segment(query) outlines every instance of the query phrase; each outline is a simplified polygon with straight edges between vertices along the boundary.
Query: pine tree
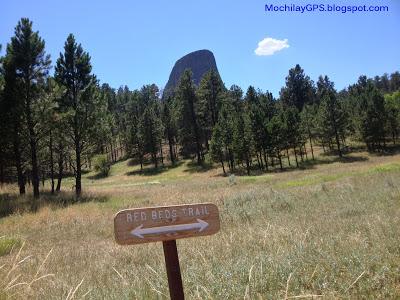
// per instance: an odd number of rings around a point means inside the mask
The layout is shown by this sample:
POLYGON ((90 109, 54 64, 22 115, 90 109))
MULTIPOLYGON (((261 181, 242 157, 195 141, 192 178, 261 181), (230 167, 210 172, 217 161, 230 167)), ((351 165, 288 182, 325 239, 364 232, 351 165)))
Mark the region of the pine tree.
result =
POLYGON ((282 128, 282 133, 284 137, 285 143, 284 143, 288 154, 288 148, 293 148, 295 156, 296 166, 299 167, 298 158, 297 154, 301 152, 301 146, 303 143, 302 137, 300 129, 300 117, 299 112, 296 107, 284 107, 282 112, 284 125, 282 128), (300 152, 297 151, 300 150, 300 152))
POLYGON ((22 146, 25 142, 23 133, 24 117, 24 103, 22 95, 20 93, 19 82, 17 81, 15 61, 13 55, 13 50, 10 44, 7 47, 7 52, 2 61, 2 71, 4 74, 4 89, 2 95, 2 103, 1 112, 3 113, 2 120, 6 126, 4 129, 8 135, 2 135, 2 138, 8 140, 12 148, 12 154, 13 160, 17 173, 17 177, 19 189, 21 195, 26 193, 25 184, 24 170, 23 166, 25 162, 22 153, 22 146))
POLYGON ((164 135, 165 137, 168 141, 169 147, 169 151, 170 159, 172 164, 175 164, 176 159, 176 155, 174 150, 176 142, 176 124, 175 124, 172 112, 172 98, 168 97, 162 104, 162 120, 164 128, 164 135))
POLYGON ((97 88, 97 81, 94 75, 91 74, 92 67, 90 61, 90 57, 88 53, 84 51, 81 45, 76 43, 74 36, 70 34, 67 39, 64 46, 64 53, 60 53, 60 57, 58 58, 55 70, 55 78, 66 90, 65 96, 60 100, 59 105, 60 109, 63 113, 68 125, 68 134, 74 150, 75 156, 74 173, 75 171, 75 188, 77 197, 80 197, 82 190, 82 185, 81 181, 83 161, 82 160, 83 153, 91 146, 89 138, 97 128, 98 124, 98 119, 96 119, 96 114, 99 110, 99 96, 97 88))
POLYGON ((111 161, 116 162, 118 158, 119 151, 118 142, 120 142, 122 138, 122 134, 120 133, 118 125, 118 121, 120 116, 117 107, 117 102, 115 92, 108 84, 103 84, 100 89, 100 95, 104 98, 105 106, 103 106, 107 109, 103 112, 105 116, 106 120, 102 120, 108 124, 104 124, 103 129, 105 129, 102 138, 100 135, 100 139, 98 143, 98 149, 95 150, 98 152, 103 152, 104 144, 108 144, 110 149, 110 157, 111 161), (108 138, 105 141, 104 137, 108 138))
POLYGON ((379 91, 371 82, 368 82, 367 86, 364 92, 361 96, 363 104, 365 108, 364 112, 361 112, 361 131, 363 139, 367 145, 369 149, 373 150, 373 151, 385 144, 385 134, 386 114, 383 95, 379 91))
POLYGON ((332 138, 336 146, 339 157, 342 157, 342 141, 345 135, 346 122, 345 113, 341 103, 338 99, 337 95, 333 82, 331 82, 327 76, 324 77, 320 76, 318 83, 318 94, 321 99, 321 103, 319 109, 319 124, 320 128, 323 133, 322 135, 325 141, 328 141, 330 145, 332 138))
POLYGON ((125 88, 120 87, 117 91, 115 97, 115 110, 116 124, 121 137, 120 146, 123 147, 126 154, 132 154, 132 151, 130 141, 131 133, 130 135, 129 125, 131 118, 136 115, 132 115, 133 111, 129 111, 128 107, 130 107, 134 97, 134 93, 129 90, 127 86, 123 87, 125 88))
POLYGON ((243 107, 240 114, 238 114, 234 124, 233 139, 233 147, 235 156, 239 162, 245 162, 246 165, 247 175, 250 175, 250 169, 252 160, 252 156, 254 151, 254 142, 252 130, 251 125, 251 121, 248 113, 243 104, 243 107))
POLYGON ((40 153, 42 157, 41 162, 41 167, 43 175, 42 180, 43 182, 45 170, 50 175, 51 193, 54 194, 55 190, 55 158, 57 150, 56 144, 63 134, 63 125, 57 113, 57 101, 64 95, 64 90, 55 82, 54 78, 48 78, 40 96, 35 106, 35 112, 39 121, 37 125, 38 136, 37 139, 40 143, 41 149, 40 153))
POLYGON ((268 124, 268 133, 270 137, 270 144, 268 150, 269 154, 271 158, 275 157, 279 159, 278 160, 280 165, 280 169, 283 170, 282 157, 281 151, 286 147, 287 147, 287 143, 286 138, 287 131, 284 111, 281 107, 277 112, 271 119, 268 124))
POLYGON ((400 91, 400 73, 399 71, 395 71, 397 72, 392 73, 390 77, 390 91, 393 92, 400 91))
POLYGON ((374 151, 381 148, 382 144, 385 145, 385 136, 386 132, 385 129, 387 122, 387 116, 385 108, 385 101, 381 91, 376 87, 373 81, 365 76, 360 76, 357 83, 349 87, 348 97, 347 101, 351 103, 352 110, 350 113, 350 121, 353 125, 356 137, 364 141, 366 144, 369 150, 374 151))
POLYGON ((211 155, 213 161, 221 163, 223 170, 224 174, 226 174, 224 161, 226 160, 230 171, 233 172, 234 166, 234 143, 235 121, 239 117, 240 119, 240 114, 236 113, 236 112, 232 103, 232 99, 230 93, 226 91, 222 97, 221 107, 219 113, 218 121, 214 127, 210 145, 211 155))
POLYGON ((124 92, 124 97, 127 102, 126 106, 127 108, 126 110, 125 123, 127 127, 127 147, 128 151, 131 156, 137 156, 141 166, 141 170, 143 170, 144 154, 144 148, 143 139, 139 135, 139 131, 140 121, 143 111, 143 105, 140 104, 142 98, 140 91, 133 91, 129 97, 126 89, 124 92))
POLYGON ((385 110, 387 118, 387 125, 388 131, 390 131, 392 136, 393 144, 396 144, 396 141, 399 133, 400 125, 400 91, 398 91, 391 94, 389 94, 385 95, 385 110))
POLYGON ((214 127, 218 120, 218 115, 221 105, 221 97, 224 90, 225 89, 222 81, 218 74, 215 70, 211 70, 204 75, 200 82, 199 87, 196 92, 198 100, 199 125, 202 129, 204 135, 206 146, 207 148, 208 141, 211 137, 212 128, 214 127))
POLYGON ((298 64, 295 67, 289 70, 289 74, 286 78, 286 83, 285 87, 281 90, 280 94, 280 98, 283 103, 287 106, 295 106, 300 112, 304 105, 313 103, 317 100, 315 97, 315 92, 314 85, 309 76, 305 75, 304 71, 298 64))
MULTIPOLYGON (((0 146, 1 144, 0 151, 0 187, 5 183, 5 176, 8 157, 9 151, 9 140, 7 132, 8 125, 6 121, 6 117, 4 103, 4 84, 5 86, 4 77, 4 72, 3 65, 4 57, 0 56, 0 146)), ((0 53, 2 48, 2 46, 0 43, 0 53)))
POLYGON ((318 129, 316 124, 317 120, 316 117, 318 108, 316 104, 312 105, 305 105, 300 115, 301 123, 301 129, 306 135, 308 139, 310 145, 312 157, 313 160, 315 160, 314 154, 313 141, 317 136, 317 131, 318 129))
MULTIPOLYGON (((34 113, 34 107, 40 95, 40 91, 43 87, 44 80, 48 73, 50 65, 50 56, 45 54, 45 43, 40 37, 38 32, 32 32, 32 22, 23 17, 18 23, 15 29, 15 36, 11 38, 11 42, 7 50, 13 62, 16 74, 15 77, 19 91, 19 97, 22 97, 24 107, 23 111, 29 138, 30 154, 30 158, 32 170, 32 179, 34 200, 39 198, 39 173, 38 150, 38 133, 36 128, 39 121, 34 113)), ((32 207, 35 211, 37 207, 36 201, 33 201, 32 207)))
POLYGON ((224 162, 225 158, 224 148, 225 146, 223 142, 224 137, 222 125, 218 122, 217 123, 213 128, 212 137, 210 143, 210 154, 213 161, 220 162, 223 170, 224 176, 226 173, 224 162))
POLYGON ((237 161, 235 145, 235 134, 237 122, 242 116, 244 105, 243 96, 243 92, 239 86, 232 85, 230 89, 224 93, 221 110, 219 114, 219 118, 218 122, 220 122, 221 126, 224 130, 224 139, 226 158, 230 171, 233 172, 235 168, 237 161))
POLYGON ((264 169, 263 154, 262 154, 265 149, 265 142, 268 138, 267 134, 267 130, 265 124, 266 115, 266 111, 260 100, 259 92, 258 94, 254 88, 255 87, 250 86, 247 91, 245 98, 246 103, 248 108, 254 142, 255 150, 260 169, 264 169))
POLYGON ((158 162, 157 155, 161 148, 161 143, 163 131, 164 129, 161 122, 158 99, 158 88, 153 85, 149 85, 151 86, 146 86, 141 89, 142 102, 145 106, 143 113, 140 118, 139 122, 138 133, 139 137, 142 141, 144 154, 149 153, 151 154, 152 160, 156 169, 158 166, 158 162))
POLYGON ((178 135, 183 155, 188 155, 196 153, 197 157, 197 163, 202 164, 202 134, 199 126, 198 104, 197 98, 195 92, 195 88, 192 79, 191 70, 185 70, 181 77, 179 84, 176 89, 175 104, 178 128, 178 135))

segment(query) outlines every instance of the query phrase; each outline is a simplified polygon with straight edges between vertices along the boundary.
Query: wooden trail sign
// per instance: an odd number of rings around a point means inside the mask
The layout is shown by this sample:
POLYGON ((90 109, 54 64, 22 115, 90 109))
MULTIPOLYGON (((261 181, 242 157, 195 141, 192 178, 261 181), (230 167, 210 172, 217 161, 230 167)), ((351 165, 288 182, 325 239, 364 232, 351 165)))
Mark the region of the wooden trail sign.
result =
POLYGON ((169 285, 170 296, 172 300, 179 300, 184 299, 184 295, 176 243, 176 239, 200 236, 210 235, 218 232, 220 228, 219 213, 216 205, 209 203, 202 203, 200 204, 195 204, 155 207, 140 208, 123 210, 117 213, 114 219, 114 224, 115 238, 117 243, 123 245, 141 244, 144 243, 162 241, 169 285))
POLYGON ((209 203, 200 204, 182 205, 159 207, 153 207, 123 210, 117 213, 114 219, 115 238, 118 244, 124 245, 173 240, 197 236, 211 235, 219 231, 220 226, 218 209, 216 205, 209 203))

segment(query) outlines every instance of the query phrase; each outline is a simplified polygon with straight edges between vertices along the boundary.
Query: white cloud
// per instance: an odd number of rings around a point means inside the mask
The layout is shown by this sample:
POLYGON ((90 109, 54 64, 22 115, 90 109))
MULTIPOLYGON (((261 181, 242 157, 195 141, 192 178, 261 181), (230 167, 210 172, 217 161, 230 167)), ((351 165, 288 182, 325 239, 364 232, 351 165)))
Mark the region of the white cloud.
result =
POLYGON ((288 39, 281 40, 272 38, 270 37, 266 37, 258 43, 258 47, 254 51, 256 55, 261 56, 265 56, 272 55, 276 52, 277 52, 286 48, 289 48, 288 39))

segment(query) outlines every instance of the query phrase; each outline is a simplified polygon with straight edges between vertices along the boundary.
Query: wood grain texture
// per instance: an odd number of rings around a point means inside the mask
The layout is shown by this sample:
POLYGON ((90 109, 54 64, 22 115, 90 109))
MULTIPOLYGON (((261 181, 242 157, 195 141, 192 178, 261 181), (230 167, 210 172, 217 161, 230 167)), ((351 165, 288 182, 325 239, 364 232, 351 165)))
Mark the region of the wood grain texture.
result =
POLYGON ((199 204, 177 205, 171 206, 151 207, 123 210, 117 213, 114 218, 114 225, 115 239, 118 244, 125 245, 138 244, 152 242, 173 240, 198 236, 202 236, 214 234, 219 231, 220 227, 219 212, 217 206, 211 203, 203 203, 199 204))

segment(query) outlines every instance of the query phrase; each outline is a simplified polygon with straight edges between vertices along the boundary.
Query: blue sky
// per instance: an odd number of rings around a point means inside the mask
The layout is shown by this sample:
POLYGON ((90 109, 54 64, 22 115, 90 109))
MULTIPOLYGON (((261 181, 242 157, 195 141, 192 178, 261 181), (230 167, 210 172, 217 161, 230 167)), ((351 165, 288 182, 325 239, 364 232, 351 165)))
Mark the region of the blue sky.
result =
POLYGON ((359 75, 375 76, 400 70, 400 2, 396 0, 367 1, 361 0, 343 1, 339 0, 279 1, 210 0, 196 1, 181 0, 137 1, 105 1, 51 0, 41 1, 21 0, 3 2, 0 23, 0 42, 3 46, 10 41, 15 26, 21 17, 29 17, 34 23, 34 30, 39 30, 41 36, 45 39, 47 52, 51 54, 54 64, 68 34, 72 32, 92 58, 93 70, 100 80, 116 88, 127 84, 131 89, 140 88, 143 84, 155 83, 161 87, 165 85, 174 62, 182 56, 194 50, 208 49, 214 52, 219 70, 226 85, 239 84, 244 90, 250 85, 272 92, 277 96, 289 69, 298 63, 314 81, 321 74, 327 74, 340 89, 356 81, 359 75), (311 13, 265 12, 264 5, 271 4, 312 4, 361 5, 379 4, 389 6, 389 12, 328 13, 318 12, 311 13), (265 46, 275 46, 290 45, 271 55, 260 56, 255 54, 258 43, 267 37, 272 38, 264 42, 265 46))

